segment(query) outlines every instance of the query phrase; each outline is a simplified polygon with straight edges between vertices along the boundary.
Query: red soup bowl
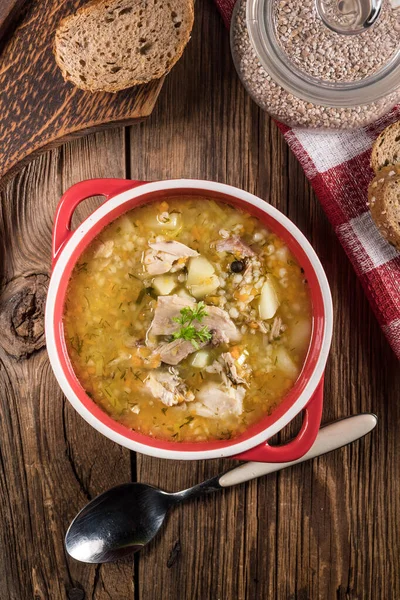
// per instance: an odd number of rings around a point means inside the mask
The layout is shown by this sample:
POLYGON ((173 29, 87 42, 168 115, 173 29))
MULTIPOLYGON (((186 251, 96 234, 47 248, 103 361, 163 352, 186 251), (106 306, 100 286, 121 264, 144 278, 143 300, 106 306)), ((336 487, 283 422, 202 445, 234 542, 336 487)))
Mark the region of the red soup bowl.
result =
POLYGON ((197 180, 173 180, 148 183, 115 179, 97 179, 80 182, 65 192, 57 208, 53 234, 53 269, 48 292, 45 321, 47 347, 52 368, 65 395, 81 416, 96 429, 110 439, 129 449, 160 458, 190 460, 229 457, 266 462, 286 462, 298 459, 308 451, 314 442, 320 425, 323 400, 323 376, 331 341, 333 316, 330 290, 324 271, 316 254, 306 238, 290 220, 276 209, 258 197, 236 188, 214 182, 197 180), (69 280, 74 267, 83 251, 105 226, 127 211, 141 205, 172 196, 187 195, 212 198, 241 208, 257 217, 269 229, 283 239, 305 272, 309 285, 312 304, 312 336, 303 368, 296 382, 275 410, 235 439, 194 443, 164 441, 133 431, 112 419, 88 396, 75 375, 68 355, 64 337, 63 316, 64 304, 69 280), (72 215, 78 204, 90 196, 103 195, 106 201, 73 232, 70 228, 72 215), (304 411, 301 429, 296 437, 285 445, 275 446, 268 444, 268 440, 290 422, 300 411, 304 411))

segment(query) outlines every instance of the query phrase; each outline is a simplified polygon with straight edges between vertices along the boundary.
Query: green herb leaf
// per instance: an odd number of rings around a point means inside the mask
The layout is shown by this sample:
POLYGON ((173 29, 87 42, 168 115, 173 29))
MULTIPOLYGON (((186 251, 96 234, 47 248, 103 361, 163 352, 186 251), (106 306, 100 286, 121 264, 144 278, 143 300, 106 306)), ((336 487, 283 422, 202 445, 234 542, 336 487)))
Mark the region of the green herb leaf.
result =
POLYGON ((199 349, 199 342, 202 343, 210 341, 213 336, 207 326, 205 326, 198 330, 192 325, 193 321, 201 322, 204 317, 207 315, 205 303, 201 301, 194 307, 185 307, 181 309, 179 317, 176 317, 172 320, 181 325, 180 329, 173 333, 173 340, 179 339, 183 339, 191 342, 195 349, 199 349))
POLYGON ((75 337, 71 337, 70 340, 70 344, 72 348, 76 351, 78 355, 80 355, 82 351, 83 345, 83 340, 80 339, 78 335, 75 337))
POLYGON ((186 425, 188 425, 192 420, 193 422, 194 417, 192 416, 188 416, 183 424, 179 426, 179 429, 186 425))

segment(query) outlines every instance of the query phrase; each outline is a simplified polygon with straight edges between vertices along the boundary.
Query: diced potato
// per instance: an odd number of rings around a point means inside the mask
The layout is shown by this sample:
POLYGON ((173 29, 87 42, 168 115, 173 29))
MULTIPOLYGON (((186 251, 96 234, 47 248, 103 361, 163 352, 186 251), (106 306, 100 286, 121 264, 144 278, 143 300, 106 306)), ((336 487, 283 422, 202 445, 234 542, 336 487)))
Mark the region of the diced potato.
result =
POLYGON ((180 288, 176 293, 179 297, 189 299, 194 300, 192 295, 185 289, 184 288, 180 288))
POLYGON ((279 346, 275 352, 275 359, 277 368, 286 374, 290 378, 294 380, 299 376, 299 370, 288 352, 283 346, 279 346))
POLYGON ((166 219, 158 217, 159 224, 161 228, 166 230, 175 231, 182 227, 182 218, 181 213, 168 213, 168 217, 166 219))
POLYGON ((171 293, 177 285, 176 278, 170 275, 160 275, 155 277, 152 285, 158 295, 167 295, 171 293))
POLYGON ((274 286, 272 278, 268 275, 263 286, 261 290, 261 295, 259 305, 259 313, 261 319, 269 319, 273 318, 280 304, 277 293, 274 286))
POLYGON ((308 346, 310 339, 311 335, 311 331, 312 325, 311 320, 307 319, 301 319, 292 325, 289 335, 289 344, 291 348, 300 349, 300 350, 304 349, 308 346))
POLYGON ((215 275, 213 275, 207 279, 203 280, 201 284, 189 286, 189 290, 193 296, 197 299, 203 298, 205 296, 214 292, 219 286, 219 278, 215 275))
POLYGON ((201 350, 195 353, 191 363, 193 367, 195 367, 201 369, 205 368, 209 363, 210 356, 208 351, 203 350, 201 350))
POLYGON ((177 232, 181 229, 182 225, 182 217, 181 213, 173 212, 164 217, 162 213, 156 215, 154 214, 148 215, 146 219, 143 223, 148 227, 157 231, 164 230, 177 232))
POLYGON ((187 285, 189 286, 198 285, 202 284, 213 276, 215 272, 214 268, 210 262, 205 258, 201 256, 190 258, 188 269, 187 285))

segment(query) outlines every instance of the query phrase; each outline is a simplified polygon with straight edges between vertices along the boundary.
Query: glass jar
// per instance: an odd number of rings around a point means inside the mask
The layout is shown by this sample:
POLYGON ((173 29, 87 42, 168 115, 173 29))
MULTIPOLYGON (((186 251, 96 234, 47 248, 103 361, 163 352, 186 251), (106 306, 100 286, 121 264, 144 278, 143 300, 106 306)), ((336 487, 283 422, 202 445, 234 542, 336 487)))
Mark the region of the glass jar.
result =
POLYGON ((352 129, 371 123, 395 106, 400 100, 400 9, 400 0, 238 0, 235 6, 231 28, 231 46, 234 62, 240 78, 249 93, 259 106, 287 125, 315 128, 352 129))

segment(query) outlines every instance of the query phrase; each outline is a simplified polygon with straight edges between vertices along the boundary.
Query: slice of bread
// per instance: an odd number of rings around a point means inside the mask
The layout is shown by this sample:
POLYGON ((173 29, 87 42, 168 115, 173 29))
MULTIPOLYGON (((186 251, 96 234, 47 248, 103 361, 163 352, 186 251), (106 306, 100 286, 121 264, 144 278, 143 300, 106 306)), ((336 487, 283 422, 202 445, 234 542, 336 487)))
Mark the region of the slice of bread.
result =
POLYGON ((377 173, 381 168, 392 165, 400 164, 400 121, 398 121, 389 126, 381 132, 374 144, 372 149, 371 164, 372 169, 377 173))
POLYGON ((391 165, 380 170, 369 186, 368 195, 369 205, 372 217, 383 237, 400 251, 400 165, 391 165))
POLYGON ((104 0, 92 0, 74 14, 64 19, 56 30, 54 49, 56 60, 65 79, 70 81, 82 89, 94 92, 103 91, 114 92, 161 77, 168 72, 179 59, 190 37, 194 19, 193 0, 104 0))

